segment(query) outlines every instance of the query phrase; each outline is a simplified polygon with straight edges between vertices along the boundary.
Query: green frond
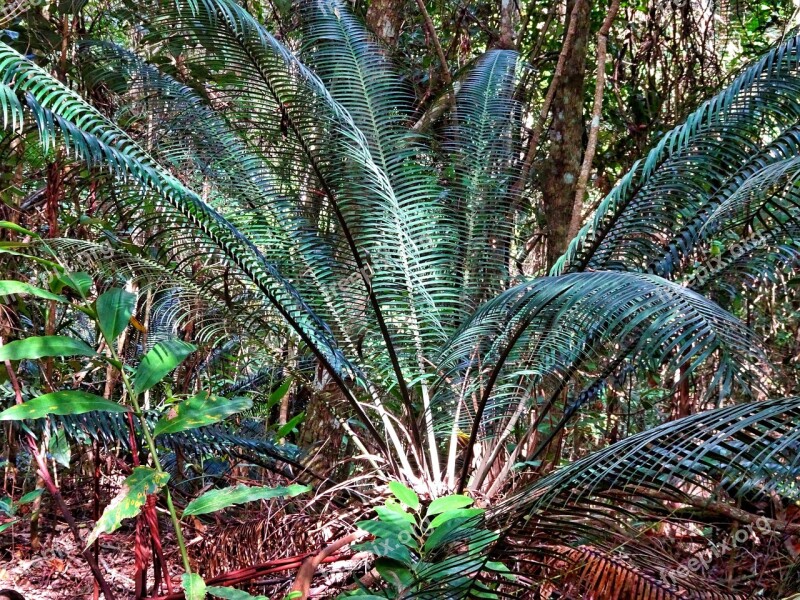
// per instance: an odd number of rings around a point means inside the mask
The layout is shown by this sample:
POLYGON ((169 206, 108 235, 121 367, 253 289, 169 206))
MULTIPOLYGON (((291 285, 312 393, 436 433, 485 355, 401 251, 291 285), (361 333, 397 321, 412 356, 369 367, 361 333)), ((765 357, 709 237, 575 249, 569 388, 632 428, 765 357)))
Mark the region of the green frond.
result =
MULTIPOLYGON (((430 269, 415 241, 412 224, 425 222, 425 210, 399 198, 388 176, 373 157, 368 142, 348 111, 333 98, 321 80, 238 6, 226 0, 200 2, 195 13, 179 2, 181 10, 163 14, 160 26, 168 29, 171 38, 198 39, 204 47, 223 53, 227 64, 236 69, 236 84, 215 87, 216 101, 228 104, 227 117, 231 123, 252 124, 281 141, 269 149, 281 164, 290 165, 295 178, 311 176, 324 212, 332 216, 342 252, 354 266, 352 273, 364 294, 360 303, 372 318, 364 319, 370 339, 364 341, 365 351, 389 358, 384 375, 376 374, 374 379, 394 380, 408 406, 410 402, 405 380, 419 372, 418 351, 427 336, 440 341, 445 338, 429 293, 425 274, 430 269), (296 171, 305 166, 306 174, 296 171)), ((198 52, 190 59, 199 65, 218 58, 217 54, 198 52)))
POLYGON ((458 241, 461 251, 458 271, 468 307, 473 309, 508 286, 510 256, 515 224, 515 209, 519 203, 521 191, 516 190, 521 148, 519 137, 521 108, 514 97, 518 76, 518 54, 507 50, 491 50, 481 57, 462 83, 443 145, 447 155, 444 176, 448 191, 445 199, 458 225, 458 241))
MULTIPOLYGON (((693 222, 704 209, 714 210, 715 198, 731 183, 739 186, 748 180, 749 161, 756 165, 769 154, 762 151, 800 121, 800 57, 798 53, 800 37, 791 37, 744 71, 724 90, 706 102, 682 124, 665 135, 644 160, 638 161, 601 203, 553 269, 552 274, 589 268, 598 269, 646 270, 653 263, 658 266, 664 253, 687 252, 699 227, 693 222)), ((667 275, 662 266, 653 272, 667 275)))
MULTIPOLYGON (((200 461, 209 456, 224 456, 236 458, 248 457, 264 466, 281 471, 279 464, 298 466, 303 457, 298 448, 289 444, 280 444, 267 438, 257 423, 245 423, 235 428, 227 427, 221 424, 207 426, 178 433, 162 435, 158 438, 159 444, 165 448, 174 451, 179 450, 187 459, 200 461)), ((83 444, 91 440, 110 449, 120 448, 130 453, 130 429, 126 415, 101 412, 91 412, 79 415, 52 417, 52 426, 63 427, 69 438, 83 444)), ((137 447, 141 449, 145 446, 139 421, 134 419, 134 431, 137 447)), ((147 417, 152 429, 158 419, 158 414, 150 413, 147 417)))
MULTIPOLYGON (((702 521, 704 508, 717 517, 718 528, 728 519, 731 527, 748 514, 741 506, 752 507, 764 502, 767 507, 764 523, 755 536, 781 535, 772 529, 780 520, 772 511, 799 501, 800 449, 800 399, 786 398, 718 408, 670 422, 613 444, 543 478, 510 497, 490 511, 489 522, 505 531, 505 543, 496 547, 498 554, 512 554, 519 543, 535 548, 536 543, 577 545, 588 543, 613 555, 623 553, 639 567, 661 579, 664 573, 653 572, 654 567, 677 569, 681 565, 664 560, 664 548, 655 547, 648 531, 672 522, 675 527, 689 527, 693 520, 703 527, 710 527, 702 521)), ((702 573, 681 580, 689 589, 710 591, 702 573)))
MULTIPOLYGON (((256 244, 265 257, 290 279, 315 312, 324 320, 351 355, 355 355, 355 337, 364 326, 363 315, 351 307, 359 305, 358 298, 348 297, 342 284, 354 270, 335 259, 336 249, 327 237, 315 234, 315 224, 305 215, 301 200, 286 194, 297 194, 269 161, 247 137, 236 132, 226 120, 224 112, 217 111, 192 89, 170 77, 131 53, 112 44, 92 43, 82 47, 91 86, 102 84, 121 94, 122 112, 129 115, 144 107, 148 119, 155 122, 145 129, 148 138, 142 140, 162 163, 181 167, 183 171, 198 172, 203 179, 197 183, 208 190, 206 197, 234 226, 256 244)), ((174 231, 168 227, 150 229, 170 236, 170 247, 175 248, 174 231)), ((151 238, 153 246, 159 242, 151 238)))
POLYGON ((727 395, 735 384, 747 391, 763 384, 767 361, 757 339, 740 321, 709 300, 685 288, 652 275, 608 271, 539 278, 511 288, 479 309, 445 350, 439 367, 443 377, 433 398, 433 412, 440 417, 441 430, 446 430, 458 403, 462 403, 462 430, 481 431, 481 438, 498 436, 521 405, 535 413, 537 424, 553 406, 543 401, 553 390, 562 389, 578 374, 578 367, 590 378, 623 358, 635 364, 662 364, 669 373, 681 372, 683 378, 714 355, 717 366, 708 391, 721 387, 727 395), (464 398, 480 398, 476 405, 462 402, 464 398))
MULTIPOLYGON (((433 156, 424 140, 410 131, 412 94, 383 52, 365 29, 339 0, 308 0, 303 7, 303 59, 322 81, 331 95, 351 116, 355 125, 364 136, 375 164, 386 174, 391 185, 395 206, 385 205, 381 218, 387 224, 369 223, 370 228, 377 227, 399 237, 393 260, 401 270, 402 279, 395 281, 399 294, 409 294, 409 317, 418 323, 410 349, 420 346, 428 356, 445 340, 454 319, 441 322, 436 315, 448 311, 457 311, 461 305, 455 273, 459 250, 455 234, 460 219, 446 210, 441 201, 443 192, 431 167, 433 156)), ((369 256, 375 258, 375 251, 368 246, 369 256)), ((364 193, 354 188, 353 196, 364 193)))
MULTIPOLYGON (((295 289, 247 238, 207 203, 149 157, 147 153, 126 134, 73 92, 5 44, 0 44, 0 80, 25 97, 40 134, 44 148, 54 144, 58 133, 62 135, 66 148, 88 164, 104 166, 112 170, 122 179, 135 181, 158 196, 164 209, 169 210, 189 228, 205 238, 234 264, 272 304, 291 327, 327 367, 345 393, 350 392, 342 378, 351 376, 355 371, 340 352, 327 327, 311 310, 295 289)), ((370 428, 370 421, 354 397, 350 396, 353 406, 370 428)), ((381 438, 373 427, 376 439, 381 438)))

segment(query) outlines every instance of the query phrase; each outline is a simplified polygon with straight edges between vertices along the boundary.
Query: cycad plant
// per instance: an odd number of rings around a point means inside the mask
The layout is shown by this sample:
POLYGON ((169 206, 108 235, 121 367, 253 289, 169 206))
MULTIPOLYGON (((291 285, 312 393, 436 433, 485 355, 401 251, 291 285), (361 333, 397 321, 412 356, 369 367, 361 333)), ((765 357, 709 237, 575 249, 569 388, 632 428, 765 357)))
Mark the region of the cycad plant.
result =
MULTIPOLYGON (((488 506, 546 470, 543 459, 581 406, 601 400, 609 387, 637 377, 671 391, 702 370, 708 407, 773 392, 766 352, 746 325, 711 299, 784 270, 794 259, 798 125, 800 121, 800 38, 788 39, 746 70, 663 139, 605 198, 548 277, 527 278, 515 269, 518 225, 530 209, 531 183, 521 179, 525 130, 515 92, 527 67, 512 50, 488 50, 459 81, 449 110, 426 132, 417 132, 411 94, 385 54, 339 0, 310 0, 302 5, 302 45, 288 49, 233 0, 176 0, 143 3, 139 54, 107 42, 84 43, 78 51, 84 96, 5 44, 0 45, 0 99, 7 136, 24 135, 34 123, 45 150, 58 147, 61 161, 83 161, 96 184, 92 191, 92 224, 120 254, 133 246, 179 281, 193 282, 252 348, 274 339, 272 332, 288 330, 295 344, 315 358, 319 386, 359 454, 360 466, 350 472, 381 482, 400 480, 426 499, 465 491, 488 506), (752 278, 754 264, 766 271, 752 278)), ((685 462, 655 464, 668 477, 680 477, 685 462)), ((232 335, 229 326, 213 326, 213 342, 221 344, 232 335)), ((522 507, 502 526, 513 532, 522 520, 522 507)), ((712 435, 695 449, 703 457, 715 440, 712 435)), ((715 452, 715 461, 735 455, 715 452)))

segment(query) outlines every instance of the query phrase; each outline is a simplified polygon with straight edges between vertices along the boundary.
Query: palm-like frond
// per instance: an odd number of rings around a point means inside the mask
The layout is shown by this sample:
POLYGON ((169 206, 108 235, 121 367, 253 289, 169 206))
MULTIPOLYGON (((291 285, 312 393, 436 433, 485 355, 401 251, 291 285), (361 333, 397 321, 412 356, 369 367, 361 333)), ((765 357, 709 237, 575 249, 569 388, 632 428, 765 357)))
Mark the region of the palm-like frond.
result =
MULTIPOLYGON (((557 471, 507 499, 492 511, 491 522, 507 531, 508 545, 498 547, 498 552, 514 554, 520 543, 531 548, 531 538, 546 540, 545 545, 559 539, 572 546, 589 543, 610 553, 622 553, 639 568, 662 580, 663 573, 653 570, 657 566, 676 569, 681 565, 671 562, 651 541, 647 531, 673 521, 683 528, 706 509, 722 523, 733 521, 754 525, 759 515, 740 508, 765 503, 767 515, 757 536, 777 535, 798 524, 787 523, 778 511, 800 499, 800 428, 796 427, 800 411, 800 399, 784 398, 716 409, 664 424, 621 441, 557 471)), ((707 580, 700 573, 680 579, 691 591, 712 591, 707 580)))
MULTIPOLYGON (((131 178, 156 193, 163 203, 163 209, 174 211, 175 217, 200 233, 236 266, 271 303, 327 368, 334 379, 340 381, 354 371, 339 350, 328 329, 311 310, 294 288, 248 239, 215 210, 149 157, 147 153, 124 132, 108 120, 76 94, 55 80, 51 76, 4 44, 0 48, 0 69, 3 84, 17 93, 23 93, 39 129, 43 144, 47 147, 60 132, 68 149, 90 164, 105 164, 123 178, 131 178)), ((372 423, 355 398, 351 396, 354 408, 369 427, 372 423)), ((21 105, 9 100, 3 106, 10 106, 12 114, 21 115, 21 105)), ((341 387, 347 394, 350 390, 342 381, 341 387)), ((373 427, 378 444, 381 437, 373 427)))
MULTIPOLYGON (((598 272, 537 279, 508 290, 479 309, 444 352, 440 368, 443 378, 433 401, 443 431, 451 426, 453 414, 461 414, 460 428, 471 433, 470 444, 480 439, 498 438, 496 448, 518 427, 536 427, 554 406, 555 400, 580 368, 591 362, 595 365, 587 369, 596 374, 603 372, 603 364, 611 366, 612 372, 621 365, 620 359, 665 365, 670 372, 692 371, 712 354, 716 354, 718 368, 708 391, 721 387, 726 395, 734 384, 747 389, 765 375, 752 370, 753 365, 768 363, 755 337, 737 319, 698 294, 653 275, 612 272, 598 272), (518 421, 525 415, 532 419, 532 424, 518 421), (465 402, 465 398, 479 398, 473 402, 465 402)), ((587 400, 576 394, 575 401, 582 403, 587 400)))
MULTIPOLYGON (((93 43, 82 46, 90 86, 103 85, 121 95, 118 116, 129 121, 140 111, 150 123, 142 140, 160 162, 202 174, 200 184, 210 188, 209 201, 219 206, 237 229, 247 232, 270 262, 276 265, 284 276, 289 278, 352 355, 363 317, 358 309, 359 299, 350 297, 343 283, 353 273, 339 266, 334 257, 335 250, 324 237, 315 234, 316 225, 304 213, 302 203, 285 195, 286 182, 280 178, 273 164, 253 147, 253 143, 230 127, 224 116, 206 104, 197 92, 160 71, 137 56, 115 45, 104 43, 93 43)), ((158 245, 153 236, 170 236, 169 247, 174 254, 176 245, 174 228, 167 219, 161 228, 150 220, 150 245, 158 245)), ((116 211, 120 203, 116 200, 107 210, 116 211)), ((193 248, 188 254, 192 259, 197 256, 193 248)), ((194 245, 189 238, 187 245, 194 245)))
MULTIPOLYGON (((159 445, 171 451, 179 451, 185 457, 198 462, 209 456, 222 456, 249 461, 282 474, 294 476, 305 471, 302 461, 306 458, 297 447, 290 444, 281 444, 269 438, 259 423, 245 421, 240 427, 235 428, 221 424, 211 425, 178 433, 166 434, 158 438, 159 445)), ((49 417, 49 427, 62 428, 70 440, 79 443, 96 442, 111 451, 131 452, 131 431, 127 416, 123 414, 100 412, 91 412, 80 415, 56 416, 49 417)), ((137 418, 134 423, 133 435, 139 452, 145 445, 141 430, 141 423, 137 418)), ((48 419, 38 419, 30 422, 33 431, 41 431, 48 423, 48 419)), ((152 410, 144 414, 151 427, 155 425, 160 415, 152 410)))
POLYGON ((663 275, 670 275, 680 255, 690 252, 708 216, 731 192, 730 188, 750 180, 752 172, 779 157, 781 146, 794 145, 795 129, 800 113, 800 104, 797 99, 800 88, 800 38, 792 37, 771 51, 745 70, 724 90, 706 102, 681 125, 664 136, 643 161, 637 162, 599 206, 554 268, 553 273, 589 268, 600 269, 650 270, 663 275))
MULTIPOLYGON (((413 298, 425 291, 424 281, 416 281, 419 269, 425 269, 410 233, 412 223, 422 222, 418 217, 409 219, 406 211, 416 209, 397 195, 390 179, 373 157, 367 140, 348 111, 334 99, 321 80, 269 34, 246 12, 234 3, 221 0, 217 2, 187 3, 164 14, 164 25, 169 25, 171 37, 185 35, 190 40, 199 39, 201 44, 222 49, 229 65, 236 68, 238 81, 232 88, 219 87, 216 91, 220 102, 228 102, 227 118, 238 125, 255 124, 269 132, 278 132, 283 118, 286 136, 271 149, 278 163, 306 167, 308 173, 296 174, 301 183, 309 175, 322 203, 322 210, 330 214, 336 223, 337 247, 343 252, 336 258, 350 267, 350 271, 360 282, 375 334, 369 341, 370 350, 388 357, 386 371, 391 374, 405 404, 410 410, 410 399, 406 379, 418 369, 414 359, 421 335, 436 333, 435 322, 422 327, 418 320, 434 317, 436 312, 413 307, 413 298)), ((193 60, 202 65, 204 58, 217 61, 217 56, 198 53, 193 60)), ((416 300, 425 303, 424 295, 416 300)))
POLYGON ((514 51, 491 50, 479 59, 460 87, 450 126, 445 132, 444 149, 447 154, 444 177, 448 184, 447 202, 459 222, 458 243, 462 250, 459 272, 463 278, 461 285, 473 309, 506 288, 508 284, 511 246, 514 238, 515 210, 519 205, 520 193, 516 186, 521 149, 519 137, 521 108, 514 96, 519 74, 518 57, 514 51))
MULTIPOLYGON (((514 97, 520 67, 515 53, 493 50, 480 59, 462 83, 440 146, 408 132, 409 100, 390 64, 367 34, 337 0, 310 0, 302 7, 306 26, 302 51, 310 69, 232 0, 180 0, 145 4, 151 14, 144 41, 156 54, 164 43, 181 52, 181 64, 174 76, 109 43, 83 45, 80 62, 87 83, 112 94, 117 124, 7 46, 0 47, 0 101, 7 127, 17 127, 32 115, 46 148, 59 136, 71 152, 94 168, 112 171, 100 209, 104 229, 120 230, 114 243, 139 245, 179 280, 196 279, 200 293, 208 292, 212 320, 251 323, 256 336, 280 318, 315 356, 373 438, 371 442, 411 482, 432 476, 432 490, 441 485, 439 462, 443 433, 450 436, 448 467, 451 484, 459 426, 471 433, 460 481, 465 482, 475 441, 490 442, 477 470, 476 487, 511 435, 518 444, 505 467, 510 470, 526 436, 534 436, 542 418, 565 396, 560 426, 612 376, 642 360, 687 375, 711 356, 716 364, 710 386, 726 393, 737 383, 746 388, 764 359, 753 336, 731 316, 696 294, 654 276, 599 272, 532 281, 510 289, 508 269, 523 182, 517 181, 521 109, 514 97)), ((794 50, 767 59, 665 140, 644 166, 643 184, 661 186, 675 166, 690 165, 721 135, 742 142, 751 129, 740 112, 766 97, 769 110, 758 112, 757 126, 782 124, 796 117, 785 89, 793 89, 794 50)), ((627 195, 633 175, 600 210, 604 239, 635 246, 651 243, 633 230, 646 199, 627 195)), ((180 321, 182 290, 163 294, 161 329, 180 321)), ((710 204, 703 199, 685 211, 688 220, 710 204)), ((246 329, 219 344, 220 352, 245 337, 246 329)), ((711 165, 697 180, 720 167, 711 165)))

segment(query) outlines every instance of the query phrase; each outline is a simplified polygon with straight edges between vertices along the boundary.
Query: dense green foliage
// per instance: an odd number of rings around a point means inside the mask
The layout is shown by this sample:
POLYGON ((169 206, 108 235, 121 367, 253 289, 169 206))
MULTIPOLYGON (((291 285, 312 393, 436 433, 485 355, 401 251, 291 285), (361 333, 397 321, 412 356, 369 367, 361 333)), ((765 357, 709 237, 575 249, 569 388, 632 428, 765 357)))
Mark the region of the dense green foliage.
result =
MULTIPOLYGON (((601 199, 601 167, 596 168, 596 208, 568 246, 561 247, 548 190, 559 177, 575 196, 557 139, 571 75, 566 53, 550 75, 531 61, 527 20, 513 50, 506 39, 481 52, 469 49, 434 82, 408 66, 422 53, 413 40, 393 57, 340 0, 308 0, 265 25, 262 9, 226 0, 152 0, 133 5, 57 7, 75 38, 49 39, 46 14, 36 8, 11 15, 0 39, 0 101, 5 129, 0 145, 10 218, 3 220, 0 354, 8 396, 0 419, 26 424, 5 430, 10 449, 21 438, 35 461, 41 443, 116 445, 130 465, 120 493, 109 503, 88 541, 134 517, 155 530, 155 497, 165 502, 181 552, 186 597, 204 598, 207 585, 194 573, 182 534, 190 519, 260 500, 366 532, 375 538, 356 547, 378 558, 371 592, 398 598, 498 597, 560 584, 568 595, 592 594, 590 575, 575 576, 577 560, 631 588, 631 598, 751 591, 760 584, 777 598, 794 590, 799 574, 790 566, 797 527, 788 513, 798 498, 796 346, 798 339, 796 284, 800 105, 800 37, 789 35, 766 48, 761 21, 749 21, 737 43, 764 51, 693 112, 675 95, 657 119, 685 119, 657 139, 643 159, 628 165, 629 149, 601 141, 602 170, 626 171, 601 199), (741 523, 762 526, 746 539, 778 566, 767 579, 715 577, 696 569, 676 580, 664 573, 741 523), (187 480, 187 460, 202 480, 220 458, 259 465, 262 485, 236 486, 213 474, 210 491, 187 480), (562 78, 550 138, 540 149, 535 98, 562 78), (530 265, 531 227, 546 219, 547 249, 530 265), (310 490, 317 492, 308 503, 287 499, 310 490), (26 215, 25 205, 41 207, 41 220, 26 215), (404 506, 385 500, 387 486, 404 506), (681 527, 694 542, 676 542, 681 527)), ((619 118, 639 91, 631 84, 604 111, 619 118)), ((676 80, 697 94, 709 91, 685 74, 676 80)), ((565 17, 563 39, 578 50, 565 17)), ((302 567, 293 591, 305 598, 302 567)), ((719 73, 738 62, 723 53, 719 73)), ((578 22, 581 0, 566 11, 578 22)), ((586 35, 597 11, 587 8, 586 35)), ((783 24, 784 8, 769 15, 783 24)))

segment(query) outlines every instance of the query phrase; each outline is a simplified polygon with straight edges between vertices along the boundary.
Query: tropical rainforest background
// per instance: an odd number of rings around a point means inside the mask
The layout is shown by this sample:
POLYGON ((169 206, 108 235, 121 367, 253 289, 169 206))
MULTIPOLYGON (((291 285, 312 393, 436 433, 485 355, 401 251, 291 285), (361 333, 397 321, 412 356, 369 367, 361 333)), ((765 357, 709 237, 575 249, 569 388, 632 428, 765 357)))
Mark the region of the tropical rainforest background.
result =
POLYGON ((800 590, 800 277, 800 46, 798 5, 778 0, 529 0, 0 0, 0 415, 3 477, 0 516, 0 598, 275 599, 337 598, 728 599, 796 597, 800 590))

